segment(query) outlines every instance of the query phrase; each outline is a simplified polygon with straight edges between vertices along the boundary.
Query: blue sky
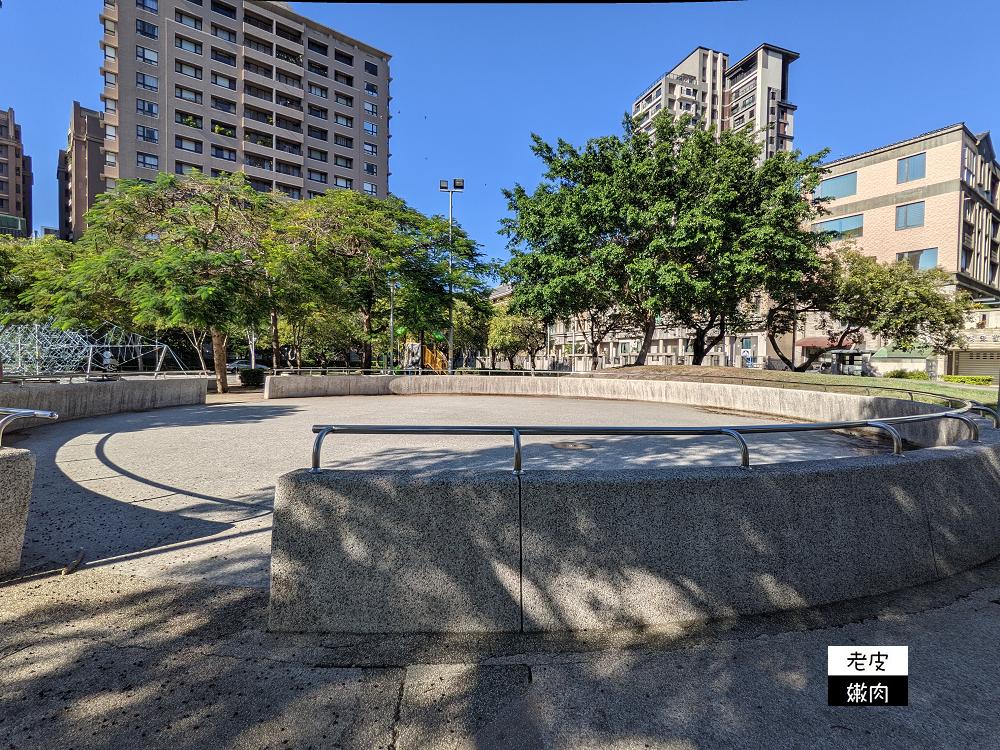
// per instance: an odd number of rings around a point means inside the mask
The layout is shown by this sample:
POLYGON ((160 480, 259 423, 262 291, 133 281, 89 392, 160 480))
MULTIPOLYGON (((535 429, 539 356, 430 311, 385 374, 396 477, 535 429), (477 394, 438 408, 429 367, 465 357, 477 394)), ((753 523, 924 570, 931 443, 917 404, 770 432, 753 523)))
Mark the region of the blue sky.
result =
MULTIPOLYGON (((799 106, 795 123, 796 145, 807 154, 829 146, 833 157, 856 153, 963 120, 976 132, 1000 127, 1000 103, 994 80, 996 47, 987 40, 1000 21, 1000 6, 981 2, 970 17, 939 0, 747 0, 743 2, 643 5, 358 5, 292 2, 298 12, 391 53, 391 190, 424 212, 447 214, 447 197, 437 191, 438 179, 463 177, 468 189, 455 198, 455 216, 491 257, 506 258, 505 240, 495 233, 507 207, 500 190, 519 182, 530 187, 540 180, 539 164, 529 151, 530 132, 553 141, 559 136, 579 146, 591 137, 620 132, 620 120, 638 92, 700 44, 729 53, 733 62, 765 41, 802 54, 791 67, 789 99, 799 106)), ((99 0, 4 0, 0 15, 0 49, 7 51, 0 79, 0 108, 14 107, 35 167, 35 227, 57 224, 56 169, 58 150, 64 147, 72 101, 100 108, 99 0)))

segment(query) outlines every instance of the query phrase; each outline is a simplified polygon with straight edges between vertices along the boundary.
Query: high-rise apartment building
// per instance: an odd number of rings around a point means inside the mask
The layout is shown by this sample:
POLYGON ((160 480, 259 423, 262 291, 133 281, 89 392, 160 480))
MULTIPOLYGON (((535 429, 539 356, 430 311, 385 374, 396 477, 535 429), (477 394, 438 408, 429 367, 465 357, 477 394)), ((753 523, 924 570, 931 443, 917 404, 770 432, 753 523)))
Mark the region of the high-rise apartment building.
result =
POLYGON ((106 0, 100 17, 104 30, 101 46, 103 50, 105 157, 102 192, 122 179, 154 179, 158 172, 185 174, 197 170, 212 175, 243 170, 258 191, 277 191, 294 198, 307 198, 333 188, 352 189, 383 198, 388 192, 390 55, 293 12, 286 3, 257 0, 106 0))
POLYGON ((58 235, 61 239, 73 241, 81 237, 85 228, 84 215, 92 206, 97 195, 105 191, 104 169, 108 162, 104 147, 106 136, 103 119, 103 113, 81 107, 80 102, 74 102, 65 151, 60 150, 57 170, 59 206, 59 222, 58 235))
POLYGON ((24 153, 21 126, 16 124, 14 110, 11 108, 5 111, 0 111, 0 234, 6 234, 18 237, 29 237, 32 233, 32 195, 33 177, 30 157, 24 153))
POLYGON ((788 101, 788 66, 800 56, 796 53, 768 44, 764 44, 733 65, 729 65, 729 55, 701 46, 650 86, 634 102, 631 113, 638 119, 639 127, 651 132, 653 118, 662 111, 678 117, 689 113, 697 126, 719 134, 724 130, 746 127, 765 130, 762 158, 767 158, 779 150, 793 151, 793 115, 796 107, 788 101))

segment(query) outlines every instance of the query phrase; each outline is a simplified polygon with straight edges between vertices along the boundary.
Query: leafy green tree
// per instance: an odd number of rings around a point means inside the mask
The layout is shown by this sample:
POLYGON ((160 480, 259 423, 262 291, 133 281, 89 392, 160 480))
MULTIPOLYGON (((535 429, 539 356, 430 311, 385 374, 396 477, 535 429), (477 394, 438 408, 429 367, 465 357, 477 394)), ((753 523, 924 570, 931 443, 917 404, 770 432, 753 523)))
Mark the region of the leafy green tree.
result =
POLYGON ((496 306, 494 313, 490 320, 489 333, 487 342, 490 349, 507 359, 510 367, 514 368, 514 359, 520 352, 525 352, 529 358, 531 370, 535 371, 535 357, 546 345, 546 334, 544 324, 537 318, 511 312, 507 302, 496 306))
POLYGON ((490 325, 493 316, 495 312, 494 307, 484 295, 473 298, 470 302, 465 298, 456 299, 454 314, 454 347, 463 352, 462 361, 470 359, 477 352, 488 348, 490 325))

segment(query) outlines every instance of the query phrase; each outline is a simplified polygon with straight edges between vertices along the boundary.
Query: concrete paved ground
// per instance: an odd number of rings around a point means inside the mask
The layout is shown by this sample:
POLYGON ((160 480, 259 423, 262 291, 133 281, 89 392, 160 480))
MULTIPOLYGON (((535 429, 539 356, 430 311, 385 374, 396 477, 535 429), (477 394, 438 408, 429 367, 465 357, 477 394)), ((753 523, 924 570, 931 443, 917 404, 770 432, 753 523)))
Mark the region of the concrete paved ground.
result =
MULTIPOLYGON (((10 435, 6 443, 30 448, 39 457, 25 547, 26 564, 43 560, 69 561, 83 547, 89 566, 101 565, 115 572, 237 586, 268 587, 271 516, 275 478, 282 473, 309 465, 313 424, 494 424, 688 426, 761 423, 765 420, 665 404, 555 398, 437 396, 346 397, 265 401, 217 397, 215 403, 57 423, 10 435)), ((512 468, 512 442, 506 437, 345 435, 326 438, 323 467, 512 468)), ((739 463, 734 441, 724 437, 666 438, 586 437, 591 450, 558 450, 551 443, 573 439, 536 436, 523 439, 524 468, 602 469, 669 464, 739 463)), ((827 433, 747 436, 753 463, 858 455, 887 447, 867 438, 827 433)))

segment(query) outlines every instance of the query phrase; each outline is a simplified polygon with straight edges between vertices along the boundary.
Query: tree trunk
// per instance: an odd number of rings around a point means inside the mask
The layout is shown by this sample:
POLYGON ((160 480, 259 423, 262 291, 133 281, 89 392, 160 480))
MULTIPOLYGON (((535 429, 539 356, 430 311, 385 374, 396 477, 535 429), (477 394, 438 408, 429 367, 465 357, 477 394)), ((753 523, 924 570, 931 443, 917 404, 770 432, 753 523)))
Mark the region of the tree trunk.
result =
POLYGON ((370 309, 363 309, 361 312, 363 322, 364 340, 362 350, 362 370, 369 370, 372 366, 372 358, 373 354, 371 336, 372 338, 372 314, 370 309))
POLYGON ((229 393, 227 370, 226 371, 227 359, 227 355, 226 340, 223 334, 213 326, 210 330, 212 338, 214 365, 217 383, 218 393, 229 393))
POLYGON ((421 330, 419 338, 419 363, 418 372, 422 374, 423 369, 424 365, 424 354, 425 350, 424 345, 424 332, 421 330))
POLYGON ((276 308, 270 308, 270 325, 272 352, 272 367, 276 370, 280 368, 280 346, 278 328, 278 314, 276 308))
POLYGON ((650 314, 644 324, 643 339, 634 366, 643 366, 651 345, 652 340, 655 332, 656 324, 655 316, 650 314))

